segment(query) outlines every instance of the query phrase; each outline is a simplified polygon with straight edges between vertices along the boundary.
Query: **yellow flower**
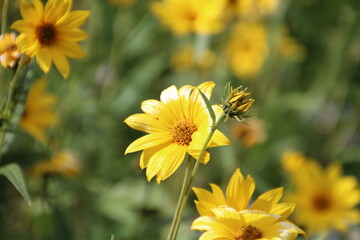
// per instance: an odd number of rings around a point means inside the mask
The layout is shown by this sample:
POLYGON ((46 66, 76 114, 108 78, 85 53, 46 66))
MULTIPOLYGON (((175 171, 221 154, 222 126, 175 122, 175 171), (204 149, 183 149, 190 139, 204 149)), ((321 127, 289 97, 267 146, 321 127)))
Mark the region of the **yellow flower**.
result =
POLYGON ((305 226, 309 233, 324 231, 328 231, 332 228, 342 231, 346 231, 350 224, 357 224, 360 220, 360 211, 356 209, 356 205, 360 203, 360 193, 356 177, 350 176, 342 176, 342 169, 340 164, 334 163, 327 167, 327 169, 322 169, 318 163, 305 157, 298 153, 287 153, 283 158, 282 162, 285 168, 289 172, 294 185, 294 192, 288 195, 287 199, 294 202, 297 208, 294 214, 294 220, 299 224, 305 226))
POLYGON ((263 121, 257 118, 250 118, 247 122, 247 124, 240 123, 238 122, 234 123, 231 129, 231 131, 233 135, 233 137, 239 140, 243 143, 245 147, 249 148, 254 146, 262 142, 266 139, 266 135, 263 124, 264 125, 263 121))
POLYGON ((42 70, 47 73, 53 61, 55 65, 64 78, 67 78, 69 73, 69 64, 66 57, 75 58, 81 58, 86 55, 77 42, 86 38, 87 34, 77 27, 82 25, 89 15, 89 11, 70 11, 72 4, 72 0, 49 0, 44 7, 40 0, 34 0, 30 1, 22 0, 20 6, 21 16, 24 18, 13 23, 11 27, 22 33, 18 37, 17 42, 20 52, 24 52, 31 57, 36 57, 37 62, 42 70))
POLYGON ((5 68, 11 68, 15 67, 20 59, 21 55, 16 44, 16 35, 13 33, 8 33, 10 34, 6 34, 0 35, 0 59, 1 65, 5 68))
POLYGON ((225 5, 225 1, 213 0, 164 0, 162 1, 156 2, 151 5, 151 9, 154 13, 161 21, 165 25, 171 29, 176 34, 181 35, 194 32, 201 34, 210 34, 219 32, 222 28, 222 16, 225 5))
POLYGON ((180 71, 189 69, 195 66, 201 69, 207 69, 214 65, 215 60, 215 56, 214 52, 208 49, 206 49, 200 57, 200 59, 196 61, 195 56, 194 50, 192 46, 187 46, 178 50, 172 55, 171 60, 171 64, 174 69, 180 71))
POLYGON ((193 223, 191 227, 192 230, 196 230, 205 231, 200 238, 202 240, 213 240, 217 239, 238 240, 272 240, 276 239, 281 240, 294 240, 298 234, 306 235, 302 230, 292 223, 287 221, 283 221, 280 216, 267 214, 263 212, 253 211, 241 211, 239 212, 233 209, 232 208, 219 208, 213 209, 213 217, 207 216, 203 216, 196 219, 193 223))
POLYGON ((195 200, 196 207, 201 217, 202 216, 214 216, 213 209, 225 206, 232 208, 237 211, 248 210, 246 209, 260 211, 268 214, 279 215, 281 219, 285 219, 293 212, 295 205, 292 203, 278 203, 283 193, 283 189, 279 188, 271 190, 259 196, 250 207, 248 206, 255 188, 255 184, 251 176, 248 175, 245 180, 239 169, 237 169, 234 173, 230 180, 226 190, 226 197, 220 188, 214 184, 210 184, 212 189, 212 193, 204 189, 198 188, 193 188, 198 200, 195 200))
POLYGON ((245 22, 241 22, 236 25, 234 29, 230 40, 227 45, 227 54, 232 71, 239 77, 249 78, 254 77, 258 74, 262 67, 263 63, 267 56, 268 52, 267 33, 263 25, 259 23, 245 22))
MULTIPOLYGON (((125 154, 143 150, 140 160, 140 166, 142 169, 147 168, 146 173, 149 182, 156 174, 158 183, 167 178, 179 167, 187 153, 196 158, 197 158, 210 131, 212 123, 211 117, 196 86, 185 85, 178 90, 174 85, 161 92, 160 101, 154 100, 148 100, 143 102, 141 108, 146 113, 135 114, 129 117, 125 121, 126 124, 135 129, 148 133, 148 134, 136 140, 127 147, 125 154)), ((213 147, 231 144, 229 141, 220 131, 216 130, 208 147, 213 147)), ((197 87, 209 98, 210 98, 215 83, 211 82, 205 82, 197 87)), ((205 164, 210 160, 210 153, 206 152, 201 162, 205 164)), ((216 112, 220 112, 218 106, 213 106, 216 112)))
POLYGON ((119 5, 120 4, 128 5, 133 4, 135 0, 108 0, 110 3, 119 5))
POLYGON ((48 127, 57 121, 57 118, 52 108, 56 101, 56 97, 53 95, 45 92, 47 82, 45 78, 41 78, 31 86, 29 91, 25 105, 24 111, 20 123, 20 127, 45 145, 46 140, 45 131, 48 127))
POLYGON ((279 4, 279 0, 227 0, 227 12, 231 15, 239 16, 244 17, 258 17, 264 15, 270 14, 276 10, 279 4))
POLYGON ((63 151, 56 154, 49 160, 38 163, 32 168, 30 172, 34 176, 41 176, 49 174, 58 174, 68 178, 72 178, 76 176, 80 171, 80 165, 74 153, 70 151, 63 151))

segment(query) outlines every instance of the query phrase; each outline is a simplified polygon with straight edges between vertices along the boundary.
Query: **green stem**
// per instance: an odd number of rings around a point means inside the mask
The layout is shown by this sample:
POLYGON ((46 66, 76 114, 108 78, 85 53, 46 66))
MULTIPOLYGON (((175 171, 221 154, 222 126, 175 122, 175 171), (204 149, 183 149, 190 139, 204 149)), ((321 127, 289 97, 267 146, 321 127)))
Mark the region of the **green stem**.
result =
POLYGON ((201 158, 202 158, 209 143, 215 131, 219 126, 221 122, 225 119, 226 115, 226 114, 223 113, 211 128, 211 130, 203 146, 197 159, 189 179, 187 180, 185 176, 183 184, 184 191, 181 192, 176 210, 176 212, 174 216, 173 223, 176 225, 171 227, 167 240, 175 240, 177 236, 180 224, 183 214, 189 195, 192 188, 195 177, 197 173, 201 158))
POLYGON ((192 159, 188 157, 190 156, 188 155, 186 155, 187 161, 188 162, 187 165, 185 174, 181 190, 180 197, 178 201, 177 205, 173 219, 169 234, 168 239, 172 239, 173 235, 175 232, 175 227, 179 224, 177 223, 179 220, 179 215, 181 208, 180 210, 182 199, 183 194, 184 196, 185 189, 190 177, 191 167, 192 164, 191 163, 192 159))
POLYGON ((4 34, 6 32, 7 24, 7 16, 8 10, 9 0, 4 0, 2 10, 2 19, 1 34, 4 34))
POLYGON ((0 120, 4 121, 2 128, 1 126, 0 139, 0 159, 1 161, 2 150, 5 137, 5 130, 7 126, 12 114, 13 98, 18 82, 19 79, 24 65, 24 63, 27 57, 24 55, 22 55, 15 73, 10 83, 9 90, 6 103, 5 108, 1 115, 4 119, 0 120))

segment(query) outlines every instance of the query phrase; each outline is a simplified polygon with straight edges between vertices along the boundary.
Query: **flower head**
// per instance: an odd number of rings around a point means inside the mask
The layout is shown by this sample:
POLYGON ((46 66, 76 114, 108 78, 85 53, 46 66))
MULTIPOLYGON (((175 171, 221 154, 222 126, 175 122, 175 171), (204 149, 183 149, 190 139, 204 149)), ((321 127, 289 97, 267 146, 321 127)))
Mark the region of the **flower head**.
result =
POLYGON ((18 47, 20 52, 24 52, 31 57, 35 57, 40 67, 44 72, 48 72, 52 63, 53 62, 64 78, 67 78, 69 73, 69 64, 66 57, 75 58, 81 58, 85 56, 85 53, 77 42, 85 39, 88 35, 78 27, 82 25, 89 15, 89 11, 70 11, 72 4, 72 0, 48 0, 45 7, 40 0, 31 0, 31 2, 26 0, 21 0, 20 8, 22 19, 13 23, 11 27, 21 33, 17 40, 18 47))
POLYGON ((305 234, 302 230, 292 223, 281 219, 281 217, 276 215, 267 214, 263 212, 253 211, 237 211, 231 208, 221 207, 223 208, 216 208, 212 210, 214 216, 203 216, 196 219, 192 224, 191 229, 196 230, 205 231, 200 238, 202 240, 229 239, 227 240, 271 240, 275 239, 292 240, 296 238, 298 234, 305 234))
POLYGON ((289 152, 284 155, 282 162, 285 169, 289 172, 294 185, 294 192, 287 195, 287 199, 294 202, 297 208, 294 214, 294 220, 299 224, 304 226, 310 234, 311 233, 322 231, 327 231, 333 228, 344 232, 351 224, 356 224, 360 222, 360 212, 355 208, 360 202, 360 192, 356 178, 351 176, 342 176, 342 172, 340 164, 334 163, 324 169, 314 160, 308 159, 299 153, 289 152))
POLYGON ((247 98, 252 94, 245 92, 246 90, 241 90, 240 91, 241 87, 234 89, 231 86, 228 82, 225 88, 225 94, 226 98, 223 102, 223 110, 225 114, 226 114, 228 118, 235 118, 240 121, 243 121, 244 118, 249 117, 247 113, 252 104, 255 100, 250 98, 251 99, 247 98))
POLYGON ((229 182, 227 187, 225 197, 222 191, 217 185, 211 184, 212 193, 204 189, 198 188, 193 188, 198 200, 195 201, 196 207, 201 217, 202 216, 215 216, 213 210, 214 209, 225 206, 233 209, 237 211, 248 210, 254 210, 263 212, 268 214, 279 215, 283 219, 285 219, 293 212, 295 205, 291 203, 278 203, 283 193, 283 189, 279 188, 271 190, 259 196, 250 207, 249 204, 255 188, 255 183, 251 176, 249 176, 245 179, 238 168, 234 173, 229 182))
POLYGON ((161 21, 165 25, 171 29, 176 34, 181 35, 191 33, 193 32, 201 34, 210 34, 219 32, 222 27, 222 16, 225 5, 225 1, 213 0, 191 0, 193 1, 185 0, 163 0, 152 4, 151 8, 154 13, 161 21))
POLYGON ((29 133, 35 138, 44 144, 46 141, 45 130, 52 124, 56 123, 57 118, 52 108, 56 101, 56 97, 54 95, 44 92, 48 81, 44 78, 41 78, 31 86, 27 98, 23 114, 21 118, 20 125, 21 128, 29 133))
POLYGON ((240 22, 235 26, 231 37, 227 45, 227 55, 231 69, 237 76, 245 78, 250 78, 254 77, 258 74, 262 67, 263 63, 267 56, 268 52, 267 33, 263 25, 259 23, 247 22, 240 22))
POLYGON ((51 159, 36 164, 31 170, 32 175, 37 176, 41 176, 49 174, 58 174, 63 176, 67 178, 72 178, 76 176, 79 172, 80 170, 80 165, 75 155, 72 151, 61 151, 53 156, 51 159))
POLYGON ((5 68, 13 68, 16 66, 20 59, 21 55, 18 49, 16 42, 16 37, 15 33, 10 33, 6 34, 0 35, 0 59, 1 65, 5 68))
MULTIPOLYGON (((168 177, 179 167, 187 153, 196 158, 198 157, 212 126, 212 119, 200 94, 197 88, 186 84, 178 90, 174 85, 164 90, 161 94, 160 101, 154 100, 148 100, 143 102, 141 108, 146 113, 135 114, 129 117, 125 121, 126 124, 135 129, 148 133, 148 134, 136 140, 128 146, 125 153, 129 153, 143 150, 140 160, 140 166, 142 169, 147 168, 146 173, 149 182, 156 174, 158 183, 168 177)), ((220 131, 216 130, 208 146, 209 147, 228 145, 230 142, 220 131)), ((197 86, 209 99, 214 86, 214 82, 206 82, 197 86)), ((208 162, 210 157, 206 151, 204 157, 200 160, 204 164, 208 162)), ((218 108, 216 105, 212 108, 218 108)), ((219 112, 218 109, 214 112, 219 112)))

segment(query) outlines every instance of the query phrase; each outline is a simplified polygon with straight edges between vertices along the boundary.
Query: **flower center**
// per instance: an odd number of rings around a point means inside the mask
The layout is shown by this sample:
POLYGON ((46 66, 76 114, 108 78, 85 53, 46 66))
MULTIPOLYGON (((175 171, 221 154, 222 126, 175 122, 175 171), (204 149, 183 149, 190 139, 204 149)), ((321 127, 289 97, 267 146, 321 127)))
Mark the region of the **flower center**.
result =
POLYGON ((314 196, 312 200, 312 204, 315 209, 321 212, 328 210, 332 205, 331 199, 325 194, 321 194, 314 196))
POLYGON ((53 44, 56 39, 56 29, 54 25, 52 24, 44 23, 46 24, 41 25, 36 28, 36 32, 37 38, 42 45, 46 45, 48 46, 52 44, 53 44))
POLYGON ((192 138, 191 137, 194 132, 197 131, 197 126, 190 121, 185 119, 177 122, 172 128, 170 132, 171 135, 175 143, 182 146, 186 145, 188 146, 192 140, 192 138))
POLYGON ((253 240, 260 239, 263 237, 263 233, 257 228, 251 225, 246 225, 248 226, 243 226, 236 230, 236 231, 234 234, 234 239, 237 240, 253 240))

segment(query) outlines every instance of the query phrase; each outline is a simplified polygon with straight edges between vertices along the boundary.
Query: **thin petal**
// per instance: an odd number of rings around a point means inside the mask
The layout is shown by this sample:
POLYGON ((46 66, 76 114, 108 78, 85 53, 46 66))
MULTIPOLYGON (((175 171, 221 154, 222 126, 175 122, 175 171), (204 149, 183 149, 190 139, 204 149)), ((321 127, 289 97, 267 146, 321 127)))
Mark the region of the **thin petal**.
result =
POLYGON ((149 148, 154 147, 161 144, 170 143, 171 141, 168 134, 160 133, 153 133, 144 136, 136 140, 130 144, 127 148, 125 152, 125 154, 138 151, 149 148))
POLYGON ((136 114, 129 116, 124 122, 129 126, 137 130, 149 133, 160 132, 169 132, 169 129, 164 126, 160 121, 147 114, 136 114))

